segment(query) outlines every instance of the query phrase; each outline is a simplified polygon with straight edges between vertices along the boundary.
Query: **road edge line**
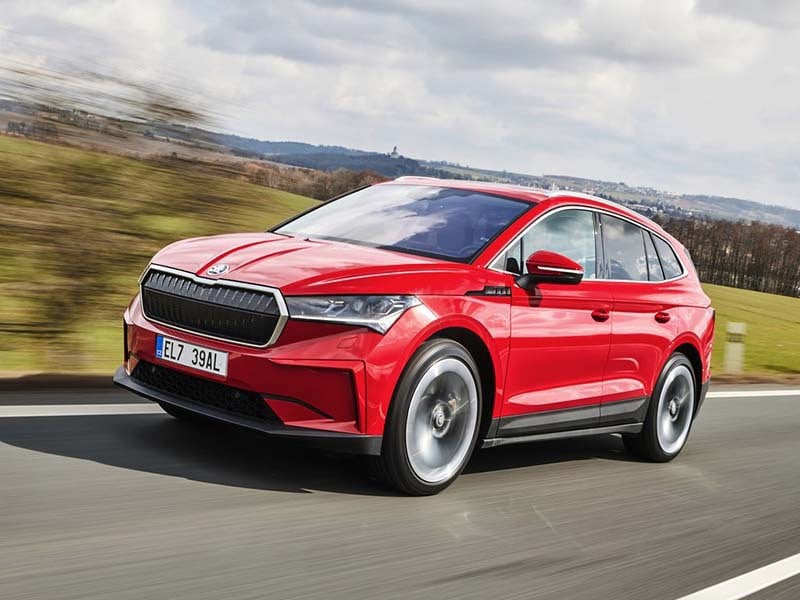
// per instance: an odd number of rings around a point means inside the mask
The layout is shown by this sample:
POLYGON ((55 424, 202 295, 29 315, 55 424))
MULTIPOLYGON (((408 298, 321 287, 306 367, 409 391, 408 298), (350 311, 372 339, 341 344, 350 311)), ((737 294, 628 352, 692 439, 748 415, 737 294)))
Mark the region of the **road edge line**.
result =
POLYGON ((677 599, 678 600, 739 600, 799 574, 800 574, 800 553, 794 555, 773 563, 677 599))
POLYGON ((135 414, 158 414, 164 412, 158 405, 151 403, 119 403, 117 404, 72 404, 50 405, 0 405, 0 418, 48 417, 75 416, 128 415, 135 414))

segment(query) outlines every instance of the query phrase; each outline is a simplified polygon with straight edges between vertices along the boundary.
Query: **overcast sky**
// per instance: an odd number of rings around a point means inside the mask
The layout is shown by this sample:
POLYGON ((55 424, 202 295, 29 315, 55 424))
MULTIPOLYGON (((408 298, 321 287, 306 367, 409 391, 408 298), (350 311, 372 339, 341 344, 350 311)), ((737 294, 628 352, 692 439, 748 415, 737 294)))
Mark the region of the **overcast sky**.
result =
POLYGON ((728 195, 800 208, 796 182, 800 177, 800 2, 731 0, 489 2, 390 0, 229 2, 140 0, 47 2, 6 0, 0 3, 0 55, 46 67, 64 60, 85 62, 89 67, 179 88, 218 114, 219 129, 263 139, 333 144, 386 152, 396 144, 403 155, 535 174, 552 173, 622 181, 674 191, 728 195))

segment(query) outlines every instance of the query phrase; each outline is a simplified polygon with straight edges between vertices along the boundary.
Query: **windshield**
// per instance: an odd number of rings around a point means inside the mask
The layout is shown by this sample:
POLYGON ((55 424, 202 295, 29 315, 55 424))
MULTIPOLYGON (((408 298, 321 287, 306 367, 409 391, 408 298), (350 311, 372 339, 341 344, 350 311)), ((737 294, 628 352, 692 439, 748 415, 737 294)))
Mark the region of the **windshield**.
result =
POLYGON ((494 238, 531 206, 528 202, 466 190, 414 185, 393 184, 372 186, 332 201, 296 218, 273 231, 280 234, 340 241, 406 252, 461 262, 469 262, 494 238))

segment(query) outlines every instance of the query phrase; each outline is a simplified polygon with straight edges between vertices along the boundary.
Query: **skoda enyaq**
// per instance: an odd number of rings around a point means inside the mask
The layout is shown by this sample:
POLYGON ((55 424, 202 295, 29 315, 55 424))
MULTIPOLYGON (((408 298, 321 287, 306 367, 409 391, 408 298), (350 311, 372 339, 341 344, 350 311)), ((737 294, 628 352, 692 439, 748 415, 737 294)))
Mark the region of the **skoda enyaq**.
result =
POLYGON ((201 416, 332 449, 371 455, 380 475, 400 491, 415 495, 434 494, 454 482, 475 449, 523 441, 603 433, 620 434, 628 452, 657 463, 673 459, 683 449, 708 387, 715 315, 685 248, 657 224, 624 207, 591 196, 475 182, 403 178, 369 187, 320 205, 267 231, 196 238, 174 243, 156 254, 140 279, 140 290, 124 313, 124 362, 113 378, 117 384, 154 401, 175 417, 201 416))

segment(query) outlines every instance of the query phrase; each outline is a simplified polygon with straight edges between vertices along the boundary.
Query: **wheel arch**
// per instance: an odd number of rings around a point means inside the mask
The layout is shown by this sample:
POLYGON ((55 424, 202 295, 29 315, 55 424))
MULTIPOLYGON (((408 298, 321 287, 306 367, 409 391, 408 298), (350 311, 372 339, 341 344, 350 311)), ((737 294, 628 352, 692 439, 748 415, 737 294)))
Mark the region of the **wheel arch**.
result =
MULTIPOLYGON (((699 348, 699 342, 690 338, 684 338, 678 340, 665 359, 664 364, 669 360, 669 357, 676 353, 681 353, 688 359, 692 366, 692 369, 695 376, 695 408, 700 400, 701 389, 703 381, 702 381, 704 370, 701 355, 699 348)), ((693 418, 697 415, 696 409, 693 418)))
POLYGON ((464 346, 474 359, 479 372, 481 389, 482 403, 478 440, 482 440, 485 436, 492 421, 497 395, 498 370, 489 348, 483 339, 473 330, 460 326, 449 326, 435 332, 427 339, 450 339, 464 346))

